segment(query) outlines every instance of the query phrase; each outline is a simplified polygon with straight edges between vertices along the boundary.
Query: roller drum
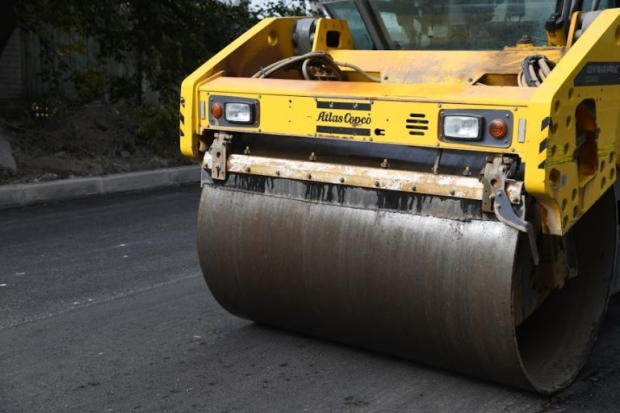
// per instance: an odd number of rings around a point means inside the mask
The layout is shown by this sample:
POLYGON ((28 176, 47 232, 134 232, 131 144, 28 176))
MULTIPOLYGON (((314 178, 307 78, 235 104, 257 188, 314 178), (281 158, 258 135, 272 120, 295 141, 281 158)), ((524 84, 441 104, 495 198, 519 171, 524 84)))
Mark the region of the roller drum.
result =
MULTIPOLYGON (((613 263, 613 253, 603 244, 612 240, 615 246, 614 227, 591 213, 584 218, 576 236, 580 275, 550 296, 537 312, 517 328, 514 321, 515 289, 523 275, 523 266, 531 266, 526 236, 459 201, 433 200, 412 196, 387 202, 379 191, 310 186, 300 182, 244 182, 231 176, 226 185, 204 185, 199 211, 198 240, 200 263, 208 285, 216 300, 231 313, 254 321, 373 350, 541 393, 554 393, 570 383, 588 356, 605 308, 613 263), (594 230, 597 236, 584 235, 594 230)), ((608 192, 594 208, 602 217, 614 210, 614 196, 608 192)))

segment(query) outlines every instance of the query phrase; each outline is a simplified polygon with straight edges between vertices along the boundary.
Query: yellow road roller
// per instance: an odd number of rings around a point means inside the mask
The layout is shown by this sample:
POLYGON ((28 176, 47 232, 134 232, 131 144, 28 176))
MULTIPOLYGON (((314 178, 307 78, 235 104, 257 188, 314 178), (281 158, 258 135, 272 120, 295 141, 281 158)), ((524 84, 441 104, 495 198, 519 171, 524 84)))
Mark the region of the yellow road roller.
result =
POLYGON ((617 170, 620 133, 620 8, 617 0, 342 0, 322 2, 325 18, 265 18, 191 74, 182 84, 180 104, 180 147, 183 154, 202 165, 202 192, 198 220, 198 250, 202 272, 215 299, 231 313, 254 321, 376 351, 548 395, 563 389, 574 380, 593 347, 610 295, 620 287, 615 271, 618 233, 617 170))

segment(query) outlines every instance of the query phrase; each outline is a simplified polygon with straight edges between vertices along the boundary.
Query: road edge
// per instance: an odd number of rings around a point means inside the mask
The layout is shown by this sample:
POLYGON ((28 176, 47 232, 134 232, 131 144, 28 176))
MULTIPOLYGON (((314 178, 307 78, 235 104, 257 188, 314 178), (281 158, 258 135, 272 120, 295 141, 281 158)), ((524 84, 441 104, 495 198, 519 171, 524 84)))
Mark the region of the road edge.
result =
POLYGON ((109 194, 149 189, 200 181, 200 166, 191 166, 170 168, 155 170, 116 174, 94 177, 67 179, 45 182, 0 186, 0 210, 46 202, 72 199, 95 195, 109 194))

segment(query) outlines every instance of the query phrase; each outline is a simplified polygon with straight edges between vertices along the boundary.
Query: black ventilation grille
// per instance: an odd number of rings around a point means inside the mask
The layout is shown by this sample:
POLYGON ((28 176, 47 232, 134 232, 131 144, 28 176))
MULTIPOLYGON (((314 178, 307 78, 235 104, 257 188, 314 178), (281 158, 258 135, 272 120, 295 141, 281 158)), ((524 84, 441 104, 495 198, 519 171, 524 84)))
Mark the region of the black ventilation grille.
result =
POLYGON ((406 127, 409 131, 409 135, 420 136, 424 136, 430 127, 428 126, 429 122, 426 118, 426 114, 415 113, 411 113, 409 117, 406 121, 406 127))

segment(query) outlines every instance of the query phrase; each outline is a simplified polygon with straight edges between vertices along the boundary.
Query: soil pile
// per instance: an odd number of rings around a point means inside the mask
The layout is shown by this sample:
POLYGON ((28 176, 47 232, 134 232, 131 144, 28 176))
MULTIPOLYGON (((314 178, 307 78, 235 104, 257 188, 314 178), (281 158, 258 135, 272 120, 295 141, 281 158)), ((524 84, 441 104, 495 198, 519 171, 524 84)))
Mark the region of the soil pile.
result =
POLYGON ((154 144, 146 139, 137 137, 136 132, 138 125, 137 119, 132 110, 127 108, 115 108, 100 102, 93 102, 71 110, 67 109, 61 110, 44 105, 31 105, 26 116, 19 120, 8 121, 0 118, 0 136, 10 143, 12 154, 17 166, 16 170, 0 169, 0 184, 36 182, 86 176, 94 176, 125 172, 157 169, 191 164, 179 153, 177 136, 171 136, 168 142, 154 144))

